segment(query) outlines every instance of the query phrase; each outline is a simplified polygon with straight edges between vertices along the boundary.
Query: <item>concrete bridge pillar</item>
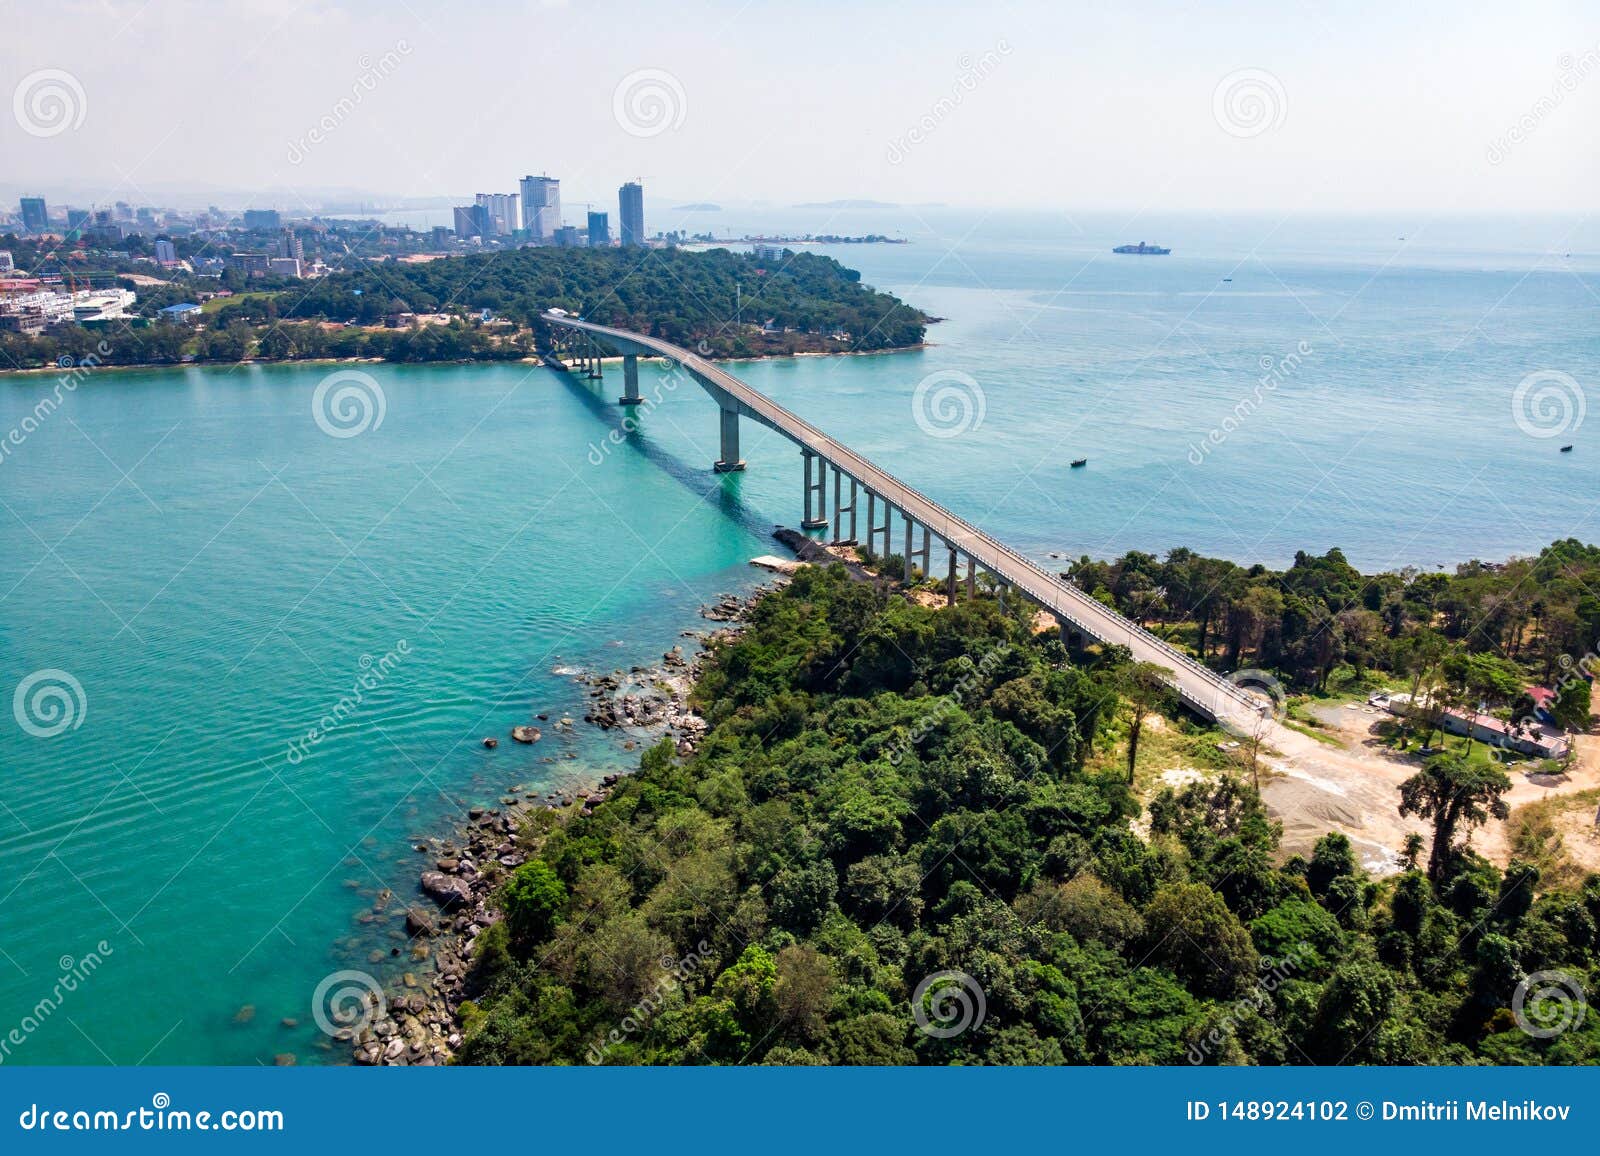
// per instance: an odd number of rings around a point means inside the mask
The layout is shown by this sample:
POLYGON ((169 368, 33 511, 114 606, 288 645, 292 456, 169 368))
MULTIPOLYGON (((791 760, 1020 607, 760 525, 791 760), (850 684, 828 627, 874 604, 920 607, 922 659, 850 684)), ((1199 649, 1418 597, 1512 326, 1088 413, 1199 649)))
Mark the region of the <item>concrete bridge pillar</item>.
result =
POLYGON ((835 467, 833 500, 834 504, 834 522, 835 534, 833 545, 857 545, 857 518, 858 484, 854 477, 849 477, 849 500, 847 505, 842 498, 842 488, 846 475, 835 467), (845 516, 848 512, 849 517, 848 534, 845 527, 845 516))
POLYGON ((721 473, 741 471, 745 469, 745 463, 740 456, 738 413, 736 409, 724 407, 720 411, 721 457, 714 464, 715 471, 721 473))
POLYGON ((638 363, 638 355, 628 354, 623 357, 624 387, 624 393, 618 400, 620 404, 626 406, 639 405, 642 401, 639 390, 638 363))
POLYGON ((804 515, 801 525, 804 530, 824 529, 830 524, 827 515, 826 485, 827 462, 808 450, 803 450, 804 486, 804 515), (815 480, 813 480, 814 462, 818 468, 815 480))
POLYGON ((588 354, 589 364, 588 378, 592 380, 603 380, 602 362, 598 346, 590 341, 588 354))
POLYGON ((957 573, 957 551, 951 546, 948 551, 948 567, 946 587, 947 597, 947 606, 955 605, 957 597, 956 591, 957 573))
POLYGON ((909 586, 913 580, 913 562, 912 539, 914 525, 909 516, 904 516, 903 577, 905 584, 909 586))
POLYGON ((876 494, 869 489, 867 493, 867 531, 866 548, 869 554, 875 552, 876 520, 876 494))
POLYGON ((976 579, 977 565, 975 560, 970 553, 967 557, 966 580, 966 593, 969 601, 974 599, 976 592, 976 579))

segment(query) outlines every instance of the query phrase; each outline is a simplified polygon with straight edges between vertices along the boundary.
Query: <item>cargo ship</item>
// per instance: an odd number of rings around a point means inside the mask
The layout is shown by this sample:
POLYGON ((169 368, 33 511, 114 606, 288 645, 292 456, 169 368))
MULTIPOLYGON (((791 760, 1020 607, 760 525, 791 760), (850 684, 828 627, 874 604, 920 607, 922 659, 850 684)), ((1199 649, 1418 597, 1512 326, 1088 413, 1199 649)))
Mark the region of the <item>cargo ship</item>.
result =
POLYGON ((1155 245, 1148 245, 1142 241, 1136 244, 1127 244, 1115 247, 1112 251, 1117 254, 1155 255, 1169 255, 1172 249, 1155 245))

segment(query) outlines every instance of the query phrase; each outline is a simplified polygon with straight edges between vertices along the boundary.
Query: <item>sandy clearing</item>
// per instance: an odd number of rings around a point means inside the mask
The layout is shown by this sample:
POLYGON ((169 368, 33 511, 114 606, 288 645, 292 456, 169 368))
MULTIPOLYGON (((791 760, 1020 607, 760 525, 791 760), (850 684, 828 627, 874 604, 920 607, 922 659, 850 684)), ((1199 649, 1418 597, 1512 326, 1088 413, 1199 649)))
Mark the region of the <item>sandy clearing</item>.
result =
MULTIPOLYGON (((1429 836, 1428 825, 1398 815, 1400 785, 1420 769, 1421 759, 1391 752, 1376 728, 1388 715, 1337 706, 1319 706, 1311 712, 1341 744, 1333 747, 1282 726, 1276 728, 1266 741, 1274 750, 1261 759, 1275 773, 1263 783, 1262 796, 1272 814, 1284 824, 1283 851, 1307 854, 1317 838, 1331 830, 1341 831, 1351 839, 1367 869, 1380 873, 1396 871, 1398 856, 1406 835, 1414 831, 1429 836)), ((1532 776, 1510 768, 1513 787, 1505 798, 1513 810, 1549 798, 1577 793, 1600 785, 1600 737, 1591 734, 1574 739, 1575 758, 1566 776, 1532 776)), ((1504 823, 1492 821, 1473 834, 1472 846, 1491 860, 1503 866, 1511 857, 1504 823)), ((1572 838, 1574 861, 1583 862, 1577 853, 1582 839, 1572 838)), ((1581 827, 1581 817, 1563 816, 1563 821, 1581 827)), ((1600 870, 1600 846, 1596 847, 1596 868, 1600 870)))

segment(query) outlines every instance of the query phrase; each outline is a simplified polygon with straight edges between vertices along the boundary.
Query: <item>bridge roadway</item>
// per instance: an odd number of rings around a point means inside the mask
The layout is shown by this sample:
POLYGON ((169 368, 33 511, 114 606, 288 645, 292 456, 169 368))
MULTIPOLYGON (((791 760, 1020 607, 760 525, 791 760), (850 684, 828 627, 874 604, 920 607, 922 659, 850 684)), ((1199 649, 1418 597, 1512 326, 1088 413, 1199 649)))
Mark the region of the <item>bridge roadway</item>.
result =
MULTIPOLYGON (((739 469, 736 416, 745 416, 769 427, 850 479, 946 544, 952 555, 961 554, 1070 628, 1101 642, 1126 646, 1136 659, 1164 667, 1178 695, 1189 708, 1207 718, 1247 727, 1262 714, 1263 699, 1210 670, 1102 603, 1008 547, 702 357, 657 338, 587 322, 571 316, 547 313, 543 319, 551 326, 582 332, 595 344, 625 357, 662 357, 678 365, 717 401, 723 412, 723 457, 718 469, 739 469)), ((630 395, 621 400, 638 402, 636 362, 628 366, 630 395)), ((809 507, 810 463, 806 462, 809 507)), ((887 551, 888 528, 883 529, 887 551)))

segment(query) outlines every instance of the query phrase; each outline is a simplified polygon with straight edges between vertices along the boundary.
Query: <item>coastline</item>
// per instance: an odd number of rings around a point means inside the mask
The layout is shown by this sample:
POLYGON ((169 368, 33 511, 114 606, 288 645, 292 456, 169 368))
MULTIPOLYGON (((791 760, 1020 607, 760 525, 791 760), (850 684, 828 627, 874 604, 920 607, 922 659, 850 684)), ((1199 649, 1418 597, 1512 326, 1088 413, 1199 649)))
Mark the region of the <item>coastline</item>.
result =
MULTIPOLYGON (((507 789, 496 806, 474 806, 447 832, 412 845, 430 864, 419 872, 416 894, 398 911, 404 917, 407 961, 416 968, 399 975, 399 984, 371 984, 362 1011, 334 1033, 334 1042, 348 1047, 352 1063, 364 1066, 435 1066, 448 1063, 464 1039, 461 1006, 473 997, 472 974, 477 937, 500 920, 494 895, 510 873, 529 858, 522 844, 523 825, 538 812, 554 812, 559 823, 591 814, 625 772, 594 772, 587 783, 541 792, 522 782, 507 789)), ((603 673, 579 669, 570 676, 588 688, 583 724, 620 733, 622 750, 639 753, 663 739, 671 739, 680 758, 693 753, 708 724, 688 708, 688 698, 713 643, 736 637, 751 607, 768 591, 786 580, 780 577, 741 595, 729 593, 700 608, 700 616, 715 628, 681 630, 680 638, 696 640, 701 648, 685 657, 682 641, 665 651, 659 664, 603 673)), ((557 732, 580 724, 565 715, 549 724, 557 732)))
MULTIPOLYGON (((518 358, 478 358, 415 362, 391 362, 384 358, 360 357, 276 358, 253 357, 234 362, 206 361, 132 363, 103 363, 92 366, 91 370, 136 371, 158 371, 260 365, 345 365, 358 364, 419 366, 424 365, 479 365, 512 364, 543 365, 542 357, 530 356, 518 358)), ((915 352, 935 347, 936 343, 925 341, 913 345, 871 350, 813 350, 755 355, 747 357, 707 358, 714 362, 727 364, 812 357, 874 356, 915 352)), ((0 381, 83 371, 82 365, 65 366, 53 364, 45 366, 0 368, 0 381)), ((603 357, 598 360, 603 364, 621 363, 622 357, 603 357)))

